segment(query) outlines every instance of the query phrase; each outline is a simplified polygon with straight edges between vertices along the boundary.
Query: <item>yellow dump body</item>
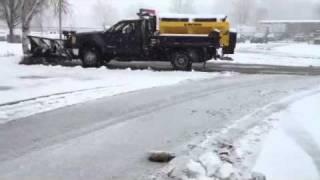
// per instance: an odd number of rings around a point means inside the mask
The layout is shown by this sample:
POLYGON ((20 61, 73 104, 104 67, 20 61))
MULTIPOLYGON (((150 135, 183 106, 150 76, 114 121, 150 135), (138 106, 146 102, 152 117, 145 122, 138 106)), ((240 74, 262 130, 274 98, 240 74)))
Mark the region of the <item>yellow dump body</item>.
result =
POLYGON ((180 18, 181 19, 175 18, 160 18, 159 23, 159 27, 161 35, 162 34, 199 34, 207 35, 213 31, 215 30, 219 30, 220 32, 221 40, 221 44, 224 48, 229 46, 229 40, 230 36, 229 34, 230 26, 229 22, 225 19, 218 20, 217 18, 207 19, 199 19, 201 18, 196 19, 180 18))

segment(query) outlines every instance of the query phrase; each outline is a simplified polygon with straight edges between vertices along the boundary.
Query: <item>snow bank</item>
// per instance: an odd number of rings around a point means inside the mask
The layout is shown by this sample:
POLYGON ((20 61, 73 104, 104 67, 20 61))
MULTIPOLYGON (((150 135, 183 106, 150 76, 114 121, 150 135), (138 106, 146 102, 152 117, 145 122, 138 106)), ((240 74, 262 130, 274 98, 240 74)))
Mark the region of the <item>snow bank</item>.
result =
POLYGON ((320 46, 318 45, 311 44, 305 43, 301 43, 275 42, 270 42, 272 43, 265 44, 261 44, 241 43, 237 44, 237 52, 240 53, 255 53, 272 55, 279 56, 286 56, 294 58, 301 58, 320 59, 320 46))
POLYGON ((300 43, 293 43, 295 44, 291 44, 284 46, 279 46, 274 48, 275 53, 276 52, 283 53, 294 56, 298 57, 317 58, 320 62, 320 47, 319 45, 300 43))
POLYGON ((315 45, 304 43, 276 43, 260 44, 242 43, 238 43, 237 46, 236 53, 230 56, 235 60, 230 62, 226 61, 210 61, 216 63, 226 63, 249 64, 270 65, 293 66, 320 66, 320 45, 315 45))
POLYGON ((218 63, 227 63, 248 64, 265 65, 286 66, 301 67, 301 66, 305 67, 314 66, 320 66, 320 58, 318 59, 312 58, 299 58, 287 56, 283 55, 284 56, 278 56, 271 53, 270 54, 248 53, 238 53, 234 55, 233 56, 234 61, 229 62, 227 61, 218 61, 218 63))
POLYGON ((316 180, 320 179, 320 157, 319 159, 320 151, 320 122, 319 124, 320 116, 319 108, 320 106, 320 94, 311 96, 295 103, 286 110, 278 114, 274 115, 274 117, 280 120, 280 125, 270 134, 265 143, 265 145, 258 159, 254 169, 263 173, 266 174, 268 179, 277 180, 302 180, 300 179, 316 180))
MULTIPOLYGON (((298 180, 306 179, 314 180, 319 179, 317 169, 319 172, 320 159, 318 158, 320 151, 318 144, 315 144, 314 140, 320 143, 319 129, 320 124, 318 120, 320 116, 318 109, 320 106, 320 94, 309 98, 305 101, 301 101, 290 106, 293 112, 293 118, 287 114, 284 116, 290 118, 285 127, 290 127, 291 135, 297 139, 289 141, 284 132, 279 133, 276 130, 269 138, 267 145, 263 150, 256 165, 256 162, 262 149, 264 141, 274 129, 281 119, 278 114, 269 116, 278 112, 282 109, 302 98, 319 93, 320 88, 316 88, 297 93, 285 98, 262 107, 238 120, 229 125, 228 127, 216 132, 208 132, 205 139, 199 144, 193 145, 192 150, 182 157, 177 156, 162 172, 172 179, 196 180, 207 179, 226 180, 224 179, 241 180, 263 179, 265 178, 273 180, 298 180), (301 124, 291 122, 297 119, 301 124), (303 150, 297 146, 297 141, 303 150), (313 120, 306 121, 306 117, 313 120), (308 131, 302 130, 304 126, 308 131), (303 154, 303 151, 308 152, 303 154)), ((162 176, 156 178, 160 180, 167 179, 162 176)), ((284 112, 288 113, 288 110, 284 112)))

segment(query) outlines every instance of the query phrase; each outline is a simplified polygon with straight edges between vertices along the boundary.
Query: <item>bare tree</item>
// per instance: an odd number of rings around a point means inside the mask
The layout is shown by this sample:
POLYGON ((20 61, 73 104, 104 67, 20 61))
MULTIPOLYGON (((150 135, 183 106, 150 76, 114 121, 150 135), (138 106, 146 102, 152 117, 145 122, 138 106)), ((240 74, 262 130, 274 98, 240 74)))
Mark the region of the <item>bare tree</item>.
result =
POLYGON ((94 21, 98 24, 102 26, 105 28, 108 26, 112 25, 114 23, 116 15, 114 14, 117 14, 116 8, 114 7, 113 6, 112 0, 98 0, 93 6, 93 13, 94 21))
POLYGON ((29 34, 31 21, 40 11, 41 13, 41 8, 45 6, 49 7, 53 7, 53 8, 55 12, 61 11, 65 13, 69 10, 68 9, 69 5, 67 0, 12 0, 0 0, 0 11, 1 15, 3 15, 7 23, 8 27, 10 31, 9 41, 12 41, 14 36, 14 28, 20 24, 21 22, 22 32, 22 37, 23 51, 26 53, 28 49, 28 42, 27 35, 29 34))
POLYGON ((46 0, 21 0, 22 2, 21 16, 22 28, 22 42, 23 52, 26 53, 28 52, 28 39, 27 37, 30 32, 30 24, 33 18, 39 11, 41 6, 44 5, 45 1, 46 0))
POLYGON ((320 18, 320 3, 318 3, 316 9, 316 13, 318 18, 320 18))
POLYGON ((45 6, 41 6, 39 9, 39 11, 35 16, 32 21, 30 26, 32 26, 32 28, 37 28, 35 29, 40 30, 41 34, 44 30, 44 23, 49 21, 52 22, 53 13, 49 11, 48 12, 45 6), (50 16, 47 14, 50 13, 50 16))
POLYGON ((172 11, 176 13, 193 13, 195 11, 194 8, 194 0, 174 0, 172 6, 172 11))
POLYGON ((250 19, 251 20, 256 18, 252 17, 252 16, 256 15, 252 12, 256 12, 255 9, 255 0, 234 0, 233 3, 233 14, 234 18, 237 22, 238 24, 242 24, 241 25, 250 23, 250 19))
POLYGON ((62 38, 62 15, 65 14, 69 13, 70 11, 69 6, 70 8, 70 5, 68 1, 66 0, 51 0, 49 1, 48 1, 47 5, 52 6, 53 6, 53 9, 56 15, 58 15, 59 19, 59 37, 61 41, 62 38))
POLYGON ((261 7, 259 8, 257 8, 256 13, 256 19, 257 21, 262 20, 264 20, 268 18, 269 14, 269 10, 267 8, 261 7))
POLYGON ((71 5, 68 0, 51 0, 46 4, 45 5, 53 7, 53 9, 56 15, 58 15, 61 8, 62 13, 67 14, 68 12, 69 14, 71 10, 70 9, 71 5))
POLYGON ((9 42, 13 42, 14 40, 14 29, 19 25, 21 21, 20 20, 21 10, 20 12, 21 7, 20 0, 0 0, 0 6, 1 12, 0 12, 2 16, 6 22, 9 29, 9 36, 8 40, 9 42))
POLYGON ((27 37, 30 32, 30 25, 33 18, 40 12, 41 8, 42 7, 48 5, 48 4, 55 9, 66 9, 67 1, 65 0, 49 0, 51 1, 43 0, 20 0, 22 6, 21 10, 21 14, 22 34, 22 40, 23 52, 26 53, 28 52, 28 39, 27 37))

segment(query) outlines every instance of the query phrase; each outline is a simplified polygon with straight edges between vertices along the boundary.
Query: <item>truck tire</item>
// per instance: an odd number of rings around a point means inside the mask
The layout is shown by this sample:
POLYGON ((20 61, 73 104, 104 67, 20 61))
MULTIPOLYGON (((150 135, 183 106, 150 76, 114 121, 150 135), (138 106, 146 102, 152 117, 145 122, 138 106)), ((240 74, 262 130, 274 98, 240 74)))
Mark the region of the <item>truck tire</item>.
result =
POLYGON ((89 48, 85 48, 82 52, 81 61, 82 59, 82 66, 86 68, 94 67, 98 67, 102 66, 101 60, 101 56, 100 53, 97 48, 93 47, 89 48))
POLYGON ((174 69, 177 70, 186 71, 190 71, 192 68, 192 61, 188 54, 186 52, 180 51, 178 52, 174 52, 171 57, 171 63, 174 69))

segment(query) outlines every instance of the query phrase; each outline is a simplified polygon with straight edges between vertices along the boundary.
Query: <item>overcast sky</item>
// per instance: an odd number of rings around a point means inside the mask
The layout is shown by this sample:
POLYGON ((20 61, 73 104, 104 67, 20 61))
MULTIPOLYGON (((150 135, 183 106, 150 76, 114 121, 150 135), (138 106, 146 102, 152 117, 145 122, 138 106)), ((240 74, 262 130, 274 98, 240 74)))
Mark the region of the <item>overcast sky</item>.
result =
MULTIPOLYGON (((256 1, 274 11, 270 13, 269 18, 274 19, 315 19, 314 15, 311 9, 314 4, 320 1, 320 0, 258 0, 256 1)), ((150 8, 155 9, 159 12, 170 12, 170 5, 173 0, 100 0, 102 2, 108 1, 112 2, 112 6, 118 11, 113 17, 116 21, 128 17, 128 11, 132 12, 136 12, 140 8, 150 8)), ((98 25, 94 20, 95 19, 94 10, 94 6, 99 0, 70 0, 72 5, 72 12, 68 19, 67 25, 84 27, 85 26, 89 26, 93 27, 98 25)), ((223 14, 230 15, 232 7, 231 0, 194 0, 195 5, 196 13, 203 14, 223 14)))

